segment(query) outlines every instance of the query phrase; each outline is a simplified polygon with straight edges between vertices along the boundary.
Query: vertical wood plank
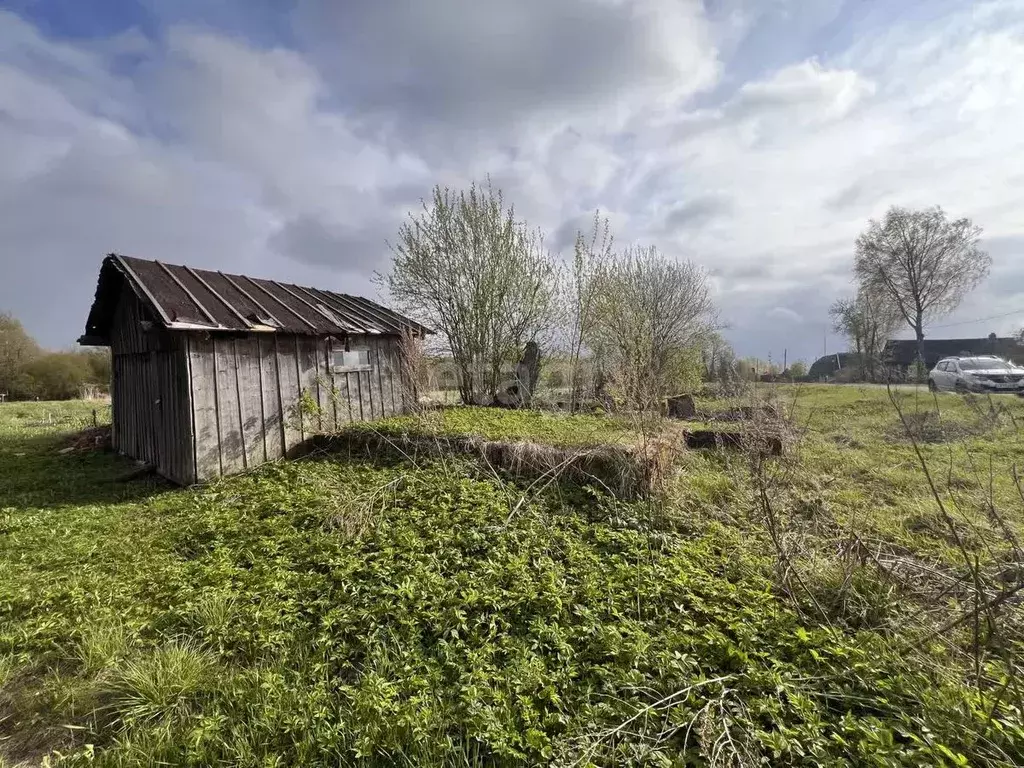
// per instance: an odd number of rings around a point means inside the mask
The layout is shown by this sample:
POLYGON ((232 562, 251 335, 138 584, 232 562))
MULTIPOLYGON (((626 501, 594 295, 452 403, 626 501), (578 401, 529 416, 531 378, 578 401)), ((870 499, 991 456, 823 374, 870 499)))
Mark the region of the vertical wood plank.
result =
POLYGON ((190 425, 191 449, 190 470, 191 482, 197 483, 200 479, 198 460, 198 449, 196 429, 195 404, 193 392, 193 383, 195 375, 192 356, 192 334, 185 334, 184 354, 186 362, 186 368, 187 378, 185 383, 188 401, 188 417, 190 425))
POLYGON ((383 384, 385 391, 384 399, 387 405, 386 414, 390 416, 399 412, 399 408, 395 398, 395 376, 397 360, 395 338, 389 337, 383 341, 383 356, 384 360, 383 375, 383 384))
POLYGON ((332 370, 331 351, 331 340, 325 339, 322 346, 324 373, 324 379, 329 383, 330 389, 328 395, 330 399, 331 428, 336 432, 339 428, 339 393, 336 378, 332 370))
MULTIPOLYGON (((374 379, 372 367, 370 370, 362 371, 360 373, 362 391, 366 401, 364 404, 365 410, 365 421, 372 421, 375 417, 375 399, 373 389, 373 383, 374 379)), ((373 355, 372 350, 370 352, 371 360, 373 355)))
POLYGON ((265 425, 260 363, 259 340, 254 334, 238 339, 234 342, 236 362, 241 429, 244 445, 245 467, 250 468, 257 466, 265 460, 265 425))
POLYGON ((120 388, 123 381, 123 375, 121 367, 122 361, 119 356, 113 356, 112 365, 111 398, 111 412, 112 416, 111 435, 111 446, 116 451, 121 451, 121 429, 119 425, 121 421, 121 401, 120 388))
POLYGON ((220 421, 218 413, 217 374, 214 355, 214 344, 211 338, 195 336, 190 339, 188 351, 191 368, 190 386, 195 450, 195 473, 198 482, 209 481, 223 474, 220 440, 220 421))
POLYGON ((320 352, 321 339, 317 337, 308 337, 305 347, 305 364, 312 367, 312 373, 314 384, 310 391, 315 393, 317 405, 317 417, 316 422, 318 431, 324 432, 324 411, 327 405, 326 393, 324 389, 321 373, 320 352))
POLYGON ((142 457, 147 463, 155 466, 159 465, 157 449, 155 423, 159 415, 160 404, 156 395, 156 381, 158 364, 156 352, 149 352, 141 361, 143 370, 141 380, 143 405, 139 413, 141 423, 143 442, 143 450, 142 457))
POLYGON ((297 392, 295 414, 298 421, 298 425, 300 441, 305 441, 305 417, 299 405, 299 398, 301 398, 303 387, 303 380, 301 364, 301 356, 299 335, 293 336, 293 360, 297 385, 297 392))
POLYGON ((243 402, 237 338, 232 337, 230 345, 231 361, 235 391, 235 404, 237 409, 238 425, 238 430, 240 441, 240 457, 243 470, 248 469, 248 444, 246 439, 245 418, 243 411, 243 402))
MULTIPOLYGON (((296 337, 297 369, 300 385, 300 391, 307 392, 320 407, 321 388, 317 381, 318 368, 315 350, 318 343, 317 337, 308 336, 296 337)), ((320 429, 321 421, 320 417, 307 417, 303 420, 303 440, 307 439, 320 429)))
POLYGON ((390 338, 382 338, 377 340, 378 358, 378 377, 381 407, 381 414, 385 417, 393 415, 394 407, 391 395, 390 378, 390 338))
POLYGON ((371 364, 371 368, 367 375, 370 381, 372 418, 377 419, 383 417, 384 413, 382 399, 380 371, 381 361, 378 340, 372 337, 368 339, 369 343, 369 355, 371 364))
POLYGON ((266 443, 268 460, 278 459, 285 455, 286 447, 286 438, 284 418, 282 406, 282 394, 278 358, 277 339, 276 334, 272 337, 261 336, 259 341, 262 351, 262 360, 264 395, 264 402, 266 409, 266 443))
POLYGON ((364 394, 363 378, 360 372, 356 371, 349 374, 355 382, 354 393, 355 399, 353 405, 354 415, 358 421, 364 421, 366 417, 364 409, 366 398, 364 394))
POLYGON ((216 378, 216 388, 218 408, 222 462, 222 470, 224 474, 229 474, 245 469, 245 448, 242 434, 232 340, 228 339, 220 339, 214 334, 214 351, 216 378))
POLYGON ((255 341, 256 363, 257 367, 260 410, 260 433, 262 440, 262 447, 263 461, 269 460, 269 456, 267 442, 267 411, 265 399, 263 344, 261 336, 256 336, 255 341))
POLYGON ((275 336, 276 367, 277 387, 282 420, 283 455, 285 455, 303 440, 300 427, 299 414, 295 413, 300 391, 298 376, 298 370, 295 359, 295 350, 296 346, 294 338, 275 336))
POLYGON ((342 413, 345 423, 352 423, 354 419, 354 413, 353 392, 350 375, 347 371, 336 375, 336 383, 339 389, 339 397, 343 406, 342 413))

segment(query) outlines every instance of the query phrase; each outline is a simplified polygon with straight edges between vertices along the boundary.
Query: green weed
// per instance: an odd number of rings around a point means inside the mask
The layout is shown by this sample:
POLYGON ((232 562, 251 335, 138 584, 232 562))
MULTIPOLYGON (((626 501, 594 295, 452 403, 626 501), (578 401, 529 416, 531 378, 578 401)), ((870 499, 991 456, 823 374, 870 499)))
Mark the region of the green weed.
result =
MULTIPOLYGON (((126 464, 111 454, 59 455, 60 427, 36 423, 49 404, 0 405, 0 476, 14 478, 0 496, 0 759, 64 765, 859 765, 1012 765, 1024 762, 1024 731, 1009 660, 1019 656, 1021 633, 1009 603, 976 666, 969 652, 974 628, 960 624, 936 638, 927 631, 955 619, 969 596, 941 592, 946 575, 960 576, 964 566, 906 440, 890 439, 895 416, 883 391, 817 387, 783 392, 807 433, 795 454, 769 467, 778 532, 791 558, 781 564, 765 531, 752 465, 743 454, 685 454, 663 500, 625 501, 567 484, 532 489, 449 462, 333 457, 270 464, 201 489, 173 490, 152 482, 113 483, 126 464), (781 589, 783 568, 796 569, 804 585, 793 599, 781 589)), ((977 548, 978 561, 1014 578, 1012 543, 996 544, 1004 526, 1020 534, 1022 519, 1010 470, 1021 448, 1010 418, 923 449, 954 511, 958 536, 977 548)), ((538 437, 565 445, 628 438, 628 430, 609 418, 457 409, 428 415, 430 429, 509 440, 538 437)), ((940 417, 977 424, 973 405, 944 397, 940 417)), ((900 400, 912 409, 935 409, 934 399, 903 392, 900 400)), ((402 419, 384 426, 405 430, 423 421, 402 419)))

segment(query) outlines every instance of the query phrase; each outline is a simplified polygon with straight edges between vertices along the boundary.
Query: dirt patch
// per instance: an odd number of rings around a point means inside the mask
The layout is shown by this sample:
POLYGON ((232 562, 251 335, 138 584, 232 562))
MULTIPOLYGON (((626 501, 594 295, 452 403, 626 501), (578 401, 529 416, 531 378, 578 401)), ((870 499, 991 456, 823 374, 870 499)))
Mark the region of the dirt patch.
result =
POLYGON ((112 432, 110 424, 88 428, 72 434, 62 441, 58 449, 57 453, 80 453, 111 450, 112 444, 112 432))
POLYGON ((515 479, 550 479, 567 480, 584 485, 595 485, 620 498, 633 499, 646 497, 659 487, 672 461, 673 445, 668 441, 657 441, 644 446, 605 444, 581 447, 565 447, 527 441, 505 441, 489 440, 475 436, 436 436, 384 434, 363 429, 330 436, 320 436, 310 441, 306 447, 310 451, 346 452, 371 458, 396 453, 409 460, 454 455, 470 456, 515 479))
POLYGON ((51 722, 44 712, 38 711, 38 677, 24 672, 15 674, 0 687, 0 766, 37 766, 43 764, 44 758, 55 750, 65 750, 74 745, 73 731, 51 722))

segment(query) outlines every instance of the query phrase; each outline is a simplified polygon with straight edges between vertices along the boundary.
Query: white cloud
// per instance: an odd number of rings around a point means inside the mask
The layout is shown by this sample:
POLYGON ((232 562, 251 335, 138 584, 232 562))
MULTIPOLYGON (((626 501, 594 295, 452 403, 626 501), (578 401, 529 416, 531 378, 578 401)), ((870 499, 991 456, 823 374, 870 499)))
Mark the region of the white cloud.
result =
MULTIPOLYGON (((0 282, 0 307, 16 311, 48 344, 70 341, 80 330, 100 256, 111 250, 365 290, 404 214, 435 183, 461 185, 489 174, 522 214, 561 244, 599 208, 612 217, 619 243, 641 241, 710 267, 740 352, 761 355, 765 345, 818 348, 828 303, 845 288, 855 234, 890 204, 943 205, 953 215, 970 215, 998 240, 997 270, 1024 244, 1024 173, 1013 160, 1024 155, 1024 10, 1015 2, 992 2, 919 24, 908 18, 865 36, 845 51, 804 53, 743 81, 730 72, 722 51, 745 55, 744 37, 776 22, 800 20, 802 41, 814 30, 795 5, 726 3, 719 27, 696 2, 607 0, 464 4, 445 0, 425 11, 415 2, 345 6, 300 2, 292 47, 262 47, 198 24, 172 27, 152 41, 133 33, 85 44, 57 41, 12 14, 0 14, 0 230, 8 279, 0 282), (124 56, 143 57, 144 67, 124 67, 124 56)), ((1005 269, 963 307, 961 319, 1008 311, 1021 303, 1024 273, 1005 269)), ((837 3, 820 0, 811 16, 821 25, 837 17, 837 3)))

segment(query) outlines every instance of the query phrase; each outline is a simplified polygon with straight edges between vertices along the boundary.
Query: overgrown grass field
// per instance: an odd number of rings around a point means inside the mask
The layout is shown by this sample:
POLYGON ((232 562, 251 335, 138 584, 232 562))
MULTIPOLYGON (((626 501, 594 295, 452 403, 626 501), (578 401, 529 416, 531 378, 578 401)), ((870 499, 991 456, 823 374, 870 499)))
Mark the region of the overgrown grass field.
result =
MULTIPOLYGON (((198 489, 173 489, 154 480, 119 481, 132 464, 106 452, 59 453, 64 434, 91 422, 91 405, 0 403, 0 764, 119 765, 639 765, 674 766, 823 765, 1009 766, 1023 763, 1020 600, 1024 501, 1014 475, 1024 403, 898 392, 818 386, 774 390, 800 436, 790 454, 776 460, 736 451, 683 453, 663 495, 627 503, 566 482, 527 488, 463 460, 409 462, 397 454, 365 460, 326 456, 275 464, 198 489)), ((565 417, 473 409, 434 414, 445 432, 576 445, 625 439, 626 426, 597 416, 565 417)))

